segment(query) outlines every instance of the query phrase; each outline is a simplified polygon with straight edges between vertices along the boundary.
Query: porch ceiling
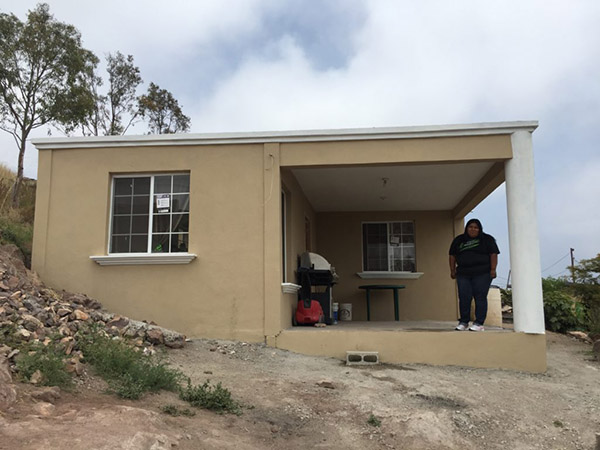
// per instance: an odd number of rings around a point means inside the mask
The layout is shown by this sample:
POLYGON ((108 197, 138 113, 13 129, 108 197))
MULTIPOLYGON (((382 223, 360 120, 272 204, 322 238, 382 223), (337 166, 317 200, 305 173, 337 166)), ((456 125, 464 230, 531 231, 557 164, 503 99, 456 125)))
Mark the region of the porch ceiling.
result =
POLYGON ((360 211, 429 210, 452 210, 492 167, 493 162, 477 162, 475 163, 458 163, 423 165, 399 165, 317 168, 293 168, 292 172, 297 180, 315 211, 333 211, 337 212, 360 211))

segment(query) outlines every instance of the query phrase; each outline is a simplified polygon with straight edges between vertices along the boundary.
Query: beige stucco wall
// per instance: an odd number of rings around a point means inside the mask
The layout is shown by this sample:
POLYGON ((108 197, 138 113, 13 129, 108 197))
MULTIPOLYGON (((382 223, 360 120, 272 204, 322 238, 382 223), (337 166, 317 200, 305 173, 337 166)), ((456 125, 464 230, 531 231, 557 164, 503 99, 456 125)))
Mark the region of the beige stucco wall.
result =
MULTIPOLYGON (((449 211, 432 212, 417 211, 413 212, 381 212, 317 213, 317 252, 324 256, 335 267, 340 278, 333 291, 334 301, 341 303, 353 303, 353 320, 367 320, 365 292, 357 286, 372 284, 402 284, 407 287, 399 292, 399 314, 401 320, 455 320, 457 316, 455 282, 449 277, 448 260, 448 249, 454 234, 454 221, 449 211), (415 222, 415 237, 417 272, 424 272, 423 276, 417 280, 403 279, 362 279, 356 274, 362 271, 362 221, 400 221, 411 220, 415 222)), ((391 291, 371 291, 371 321, 388 321, 394 319, 393 296, 391 291)))
POLYGON ((512 158, 512 147, 509 135, 489 135, 483 136, 443 137, 399 139, 394 140, 386 139, 363 141, 359 140, 349 141, 344 140, 327 142, 293 143, 281 143, 281 165, 291 167, 361 164, 412 163, 437 163, 462 161, 503 160, 512 158))
POLYGON ((55 287, 87 294, 99 300, 108 310, 140 319, 152 320, 190 335, 260 341, 264 339, 264 286, 263 145, 190 146, 164 147, 46 150, 40 151, 39 184, 36 210, 33 267, 47 283, 55 287), (105 255, 107 251, 111 174, 138 173, 156 173, 157 169, 166 172, 189 171, 191 184, 189 252, 198 256, 188 265, 101 266, 88 259, 92 255, 105 255))

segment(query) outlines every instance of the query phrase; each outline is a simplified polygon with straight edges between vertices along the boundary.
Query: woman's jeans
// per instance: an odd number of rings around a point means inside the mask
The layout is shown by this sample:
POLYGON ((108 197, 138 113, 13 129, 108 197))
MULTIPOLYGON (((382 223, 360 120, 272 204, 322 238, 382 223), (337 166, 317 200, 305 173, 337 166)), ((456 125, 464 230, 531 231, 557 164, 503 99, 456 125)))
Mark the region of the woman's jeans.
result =
POLYGON ((460 323, 469 323, 470 319, 471 303, 473 297, 475 300, 475 324, 483 325, 485 321, 488 307, 487 296, 492 279, 490 273, 469 276, 457 276, 457 281, 459 296, 460 323))

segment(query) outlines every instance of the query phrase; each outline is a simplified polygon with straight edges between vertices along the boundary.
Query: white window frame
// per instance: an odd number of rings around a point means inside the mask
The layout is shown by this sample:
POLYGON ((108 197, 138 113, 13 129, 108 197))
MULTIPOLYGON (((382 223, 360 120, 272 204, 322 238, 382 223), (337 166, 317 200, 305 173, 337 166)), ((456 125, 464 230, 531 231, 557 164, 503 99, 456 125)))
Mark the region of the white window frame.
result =
MULTIPOLYGON (((90 256, 90 259, 100 265, 129 265, 152 264, 189 264, 197 255, 187 252, 171 252, 169 247, 169 252, 152 253, 152 245, 154 210, 154 181, 156 176, 165 176, 190 175, 190 187, 187 193, 190 196, 191 186, 191 172, 170 172, 166 173, 119 174, 112 176, 110 182, 110 196, 108 234, 108 240, 107 244, 106 255, 100 255, 90 256), (113 210, 115 182, 119 178, 150 178, 148 233, 147 251, 143 252, 115 253, 111 252, 112 234, 114 212, 113 210)), ((190 233, 188 229, 188 251, 189 249, 189 239, 190 233)), ((169 231, 168 235, 175 234, 180 234, 169 231)), ((154 233, 157 234, 167 234, 165 233, 154 233)))
POLYGON ((415 248, 415 269, 416 267, 416 224, 414 220, 393 220, 389 221, 365 221, 361 222, 361 262, 362 272, 358 272, 357 275, 364 279, 419 279, 423 274, 422 272, 400 271, 393 271, 391 265, 392 263, 389 255, 393 253, 391 244, 390 243, 390 232, 392 224, 400 224, 404 222, 409 222, 413 224, 413 237, 414 241, 411 245, 415 248), (371 224, 386 224, 386 239, 388 251, 387 264, 389 270, 381 271, 369 271, 365 270, 364 263, 365 256, 364 251, 364 233, 363 235, 364 226, 371 224))

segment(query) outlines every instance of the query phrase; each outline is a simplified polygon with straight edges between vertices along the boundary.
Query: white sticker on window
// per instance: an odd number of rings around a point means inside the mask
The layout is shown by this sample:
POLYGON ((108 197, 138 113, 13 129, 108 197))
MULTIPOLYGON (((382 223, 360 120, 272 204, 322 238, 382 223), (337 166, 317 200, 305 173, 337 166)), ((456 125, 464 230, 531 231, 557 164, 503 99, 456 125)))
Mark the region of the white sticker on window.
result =
POLYGON ((390 244, 393 245, 399 245, 400 243, 400 237, 396 236, 391 236, 390 239, 390 244))
POLYGON ((158 212, 168 212, 170 205, 170 195, 168 194, 160 194, 156 196, 156 206, 158 210, 158 212))

